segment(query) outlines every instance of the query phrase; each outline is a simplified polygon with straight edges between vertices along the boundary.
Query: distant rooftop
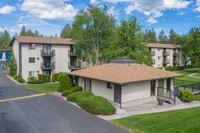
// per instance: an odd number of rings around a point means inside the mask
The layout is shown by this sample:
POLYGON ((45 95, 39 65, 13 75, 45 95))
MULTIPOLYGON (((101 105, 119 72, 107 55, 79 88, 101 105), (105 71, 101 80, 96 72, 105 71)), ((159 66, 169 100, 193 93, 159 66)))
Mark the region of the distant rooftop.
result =
POLYGON ((147 44, 148 47, 153 48, 167 48, 178 49, 182 47, 180 45, 166 44, 152 43, 147 44))
POLYGON ((12 49, 0 49, 0 52, 4 51, 2 52, 12 51, 12 49))
POLYGON ((29 43, 42 44, 60 44, 71 45, 76 43, 76 41, 75 41, 70 38, 60 38, 46 37, 42 37, 26 36, 14 36, 10 44, 11 47, 13 44, 15 39, 20 43, 24 43, 31 44, 29 43))
POLYGON ((130 58, 128 57, 119 57, 115 60, 111 60, 110 63, 113 64, 136 64, 136 61, 134 60, 130 60, 130 58))

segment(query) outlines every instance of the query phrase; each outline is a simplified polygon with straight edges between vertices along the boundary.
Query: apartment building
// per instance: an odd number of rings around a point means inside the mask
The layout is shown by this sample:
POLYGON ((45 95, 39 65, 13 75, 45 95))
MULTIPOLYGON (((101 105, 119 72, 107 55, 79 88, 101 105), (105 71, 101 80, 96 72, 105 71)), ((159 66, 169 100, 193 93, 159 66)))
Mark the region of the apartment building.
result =
POLYGON ((162 44, 150 43, 147 45, 151 51, 152 57, 152 66, 155 67, 159 67, 157 68, 161 67, 176 66, 181 66, 185 65, 187 58, 183 57, 182 54, 181 47, 180 45, 166 44, 162 44))
POLYGON ((9 46, 13 46, 13 51, 16 59, 17 65, 17 74, 18 74, 23 77, 23 79, 27 81, 27 77, 33 76, 37 77, 38 74, 46 74, 51 75, 55 73, 64 72, 68 72, 82 68, 81 67, 81 61, 75 56, 74 51, 73 45, 77 42, 69 38, 54 38, 42 37, 20 36, 14 36, 9 46))

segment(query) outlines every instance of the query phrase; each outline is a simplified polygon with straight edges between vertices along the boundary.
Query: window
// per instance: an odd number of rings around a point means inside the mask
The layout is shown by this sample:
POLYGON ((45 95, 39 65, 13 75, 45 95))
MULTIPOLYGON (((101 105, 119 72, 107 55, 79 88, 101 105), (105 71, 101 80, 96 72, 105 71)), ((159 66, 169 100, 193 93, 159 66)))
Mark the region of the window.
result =
POLYGON ((158 52, 159 51, 162 49, 158 48, 158 52))
POLYGON ((29 77, 35 76, 35 71, 29 71, 29 77))
POLYGON ((112 84, 108 82, 107 84, 107 88, 112 89, 112 84))
POLYGON ((35 57, 29 57, 29 63, 35 63, 35 57))
POLYGON ((160 60, 160 56, 158 56, 158 60, 160 60))
POLYGON ((35 49, 35 44, 29 44, 29 49, 35 49))

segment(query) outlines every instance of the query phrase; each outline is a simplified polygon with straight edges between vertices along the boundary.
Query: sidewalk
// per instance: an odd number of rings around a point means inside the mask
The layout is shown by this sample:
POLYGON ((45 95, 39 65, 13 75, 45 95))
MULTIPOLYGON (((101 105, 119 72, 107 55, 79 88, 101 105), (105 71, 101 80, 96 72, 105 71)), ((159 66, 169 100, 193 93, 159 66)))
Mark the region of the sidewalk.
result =
POLYGON ((97 116, 105 120, 109 120, 122 118, 134 115, 143 114, 153 113, 160 112, 168 111, 172 110, 176 110, 189 108, 196 107, 200 107, 200 101, 193 101, 189 103, 183 103, 176 105, 171 105, 166 103, 165 102, 163 106, 158 105, 157 102, 153 103, 148 103, 132 107, 124 109, 121 109, 117 107, 116 106, 117 110, 116 114, 115 114, 108 116, 99 115, 97 116))

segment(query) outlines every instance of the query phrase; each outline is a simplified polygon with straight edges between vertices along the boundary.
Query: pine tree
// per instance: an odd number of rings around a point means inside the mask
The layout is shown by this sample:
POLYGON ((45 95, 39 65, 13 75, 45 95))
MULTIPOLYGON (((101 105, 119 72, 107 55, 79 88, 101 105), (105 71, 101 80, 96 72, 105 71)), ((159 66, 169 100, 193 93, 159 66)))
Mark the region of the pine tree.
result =
POLYGON ((170 28, 169 37, 169 41, 167 41, 171 44, 175 44, 175 42, 176 44, 175 39, 177 35, 172 28, 171 30, 170 28))
POLYGON ((10 69, 10 75, 12 76, 17 74, 17 65, 13 51, 11 57, 9 64, 8 62, 8 66, 10 69))
POLYGON ((22 30, 21 28, 20 36, 26 36, 27 34, 25 26, 23 24, 22 30))
POLYGON ((160 31, 162 32, 160 32, 158 37, 159 43, 163 44, 167 44, 168 43, 168 39, 167 34, 166 36, 163 30, 160 31))
POLYGON ((70 38, 71 36, 70 37, 71 26, 68 24, 66 24, 62 30, 60 34, 60 38, 70 38))
POLYGON ((30 28, 27 32, 27 36, 33 36, 34 35, 31 29, 30 28))

